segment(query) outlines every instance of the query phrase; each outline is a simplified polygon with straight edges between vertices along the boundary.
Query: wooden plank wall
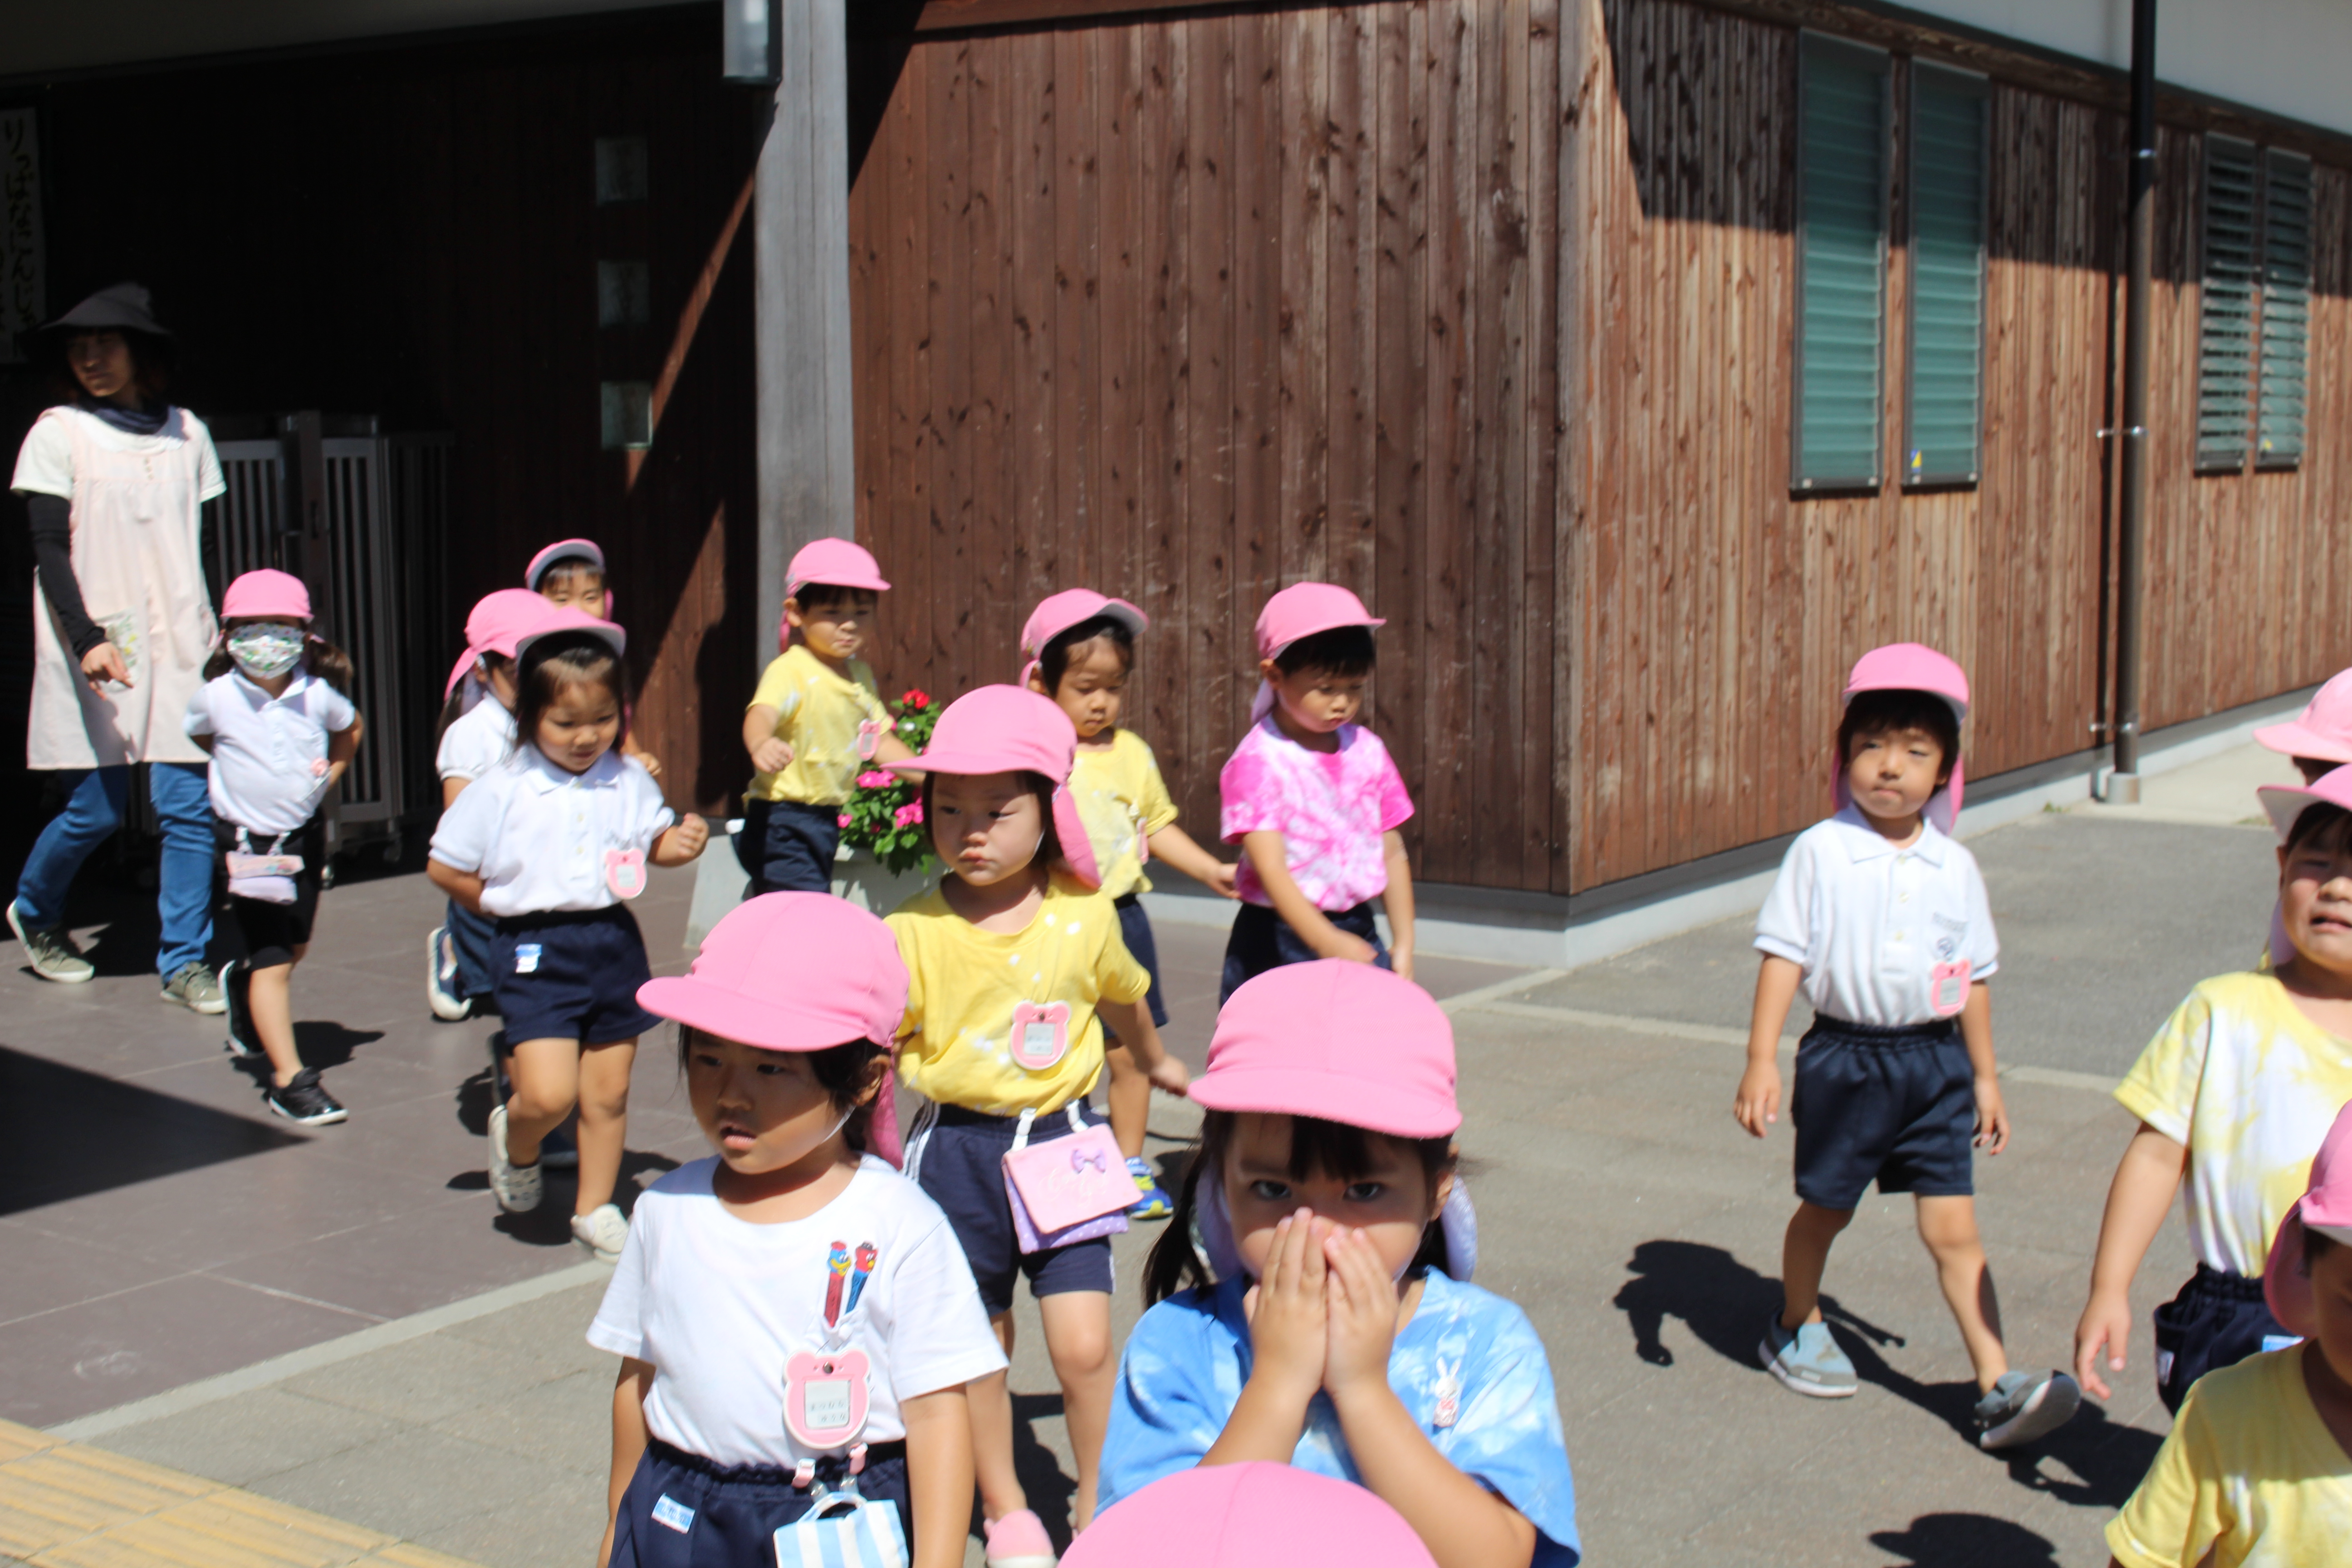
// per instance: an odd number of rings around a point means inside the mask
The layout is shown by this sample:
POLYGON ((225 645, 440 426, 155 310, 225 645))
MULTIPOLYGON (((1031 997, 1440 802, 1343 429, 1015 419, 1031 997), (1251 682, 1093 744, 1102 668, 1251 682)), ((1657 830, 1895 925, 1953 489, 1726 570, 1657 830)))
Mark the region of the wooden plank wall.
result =
POLYGON ((884 608, 884 666, 891 679, 950 691, 1016 674, 1020 622, 1044 593, 1084 583, 1138 601, 1154 619, 1129 696, 1130 722, 1154 744, 1192 831, 1214 831, 1217 769, 1244 729, 1255 682, 1251 626, 1262 601, 1282 584, 1318 577, 1349 584, 1388 618, 1371 714, 1419 798, 1417 867, 1425 878, 1564 891, 1564 826, 1556 786, 1552 385, 1559 139, 1541 133, 1558 103, 1557 0, 1391 0, 1383 4, 1163 16, 912 42, 852 195, 861 532, 898 586, 884 608))

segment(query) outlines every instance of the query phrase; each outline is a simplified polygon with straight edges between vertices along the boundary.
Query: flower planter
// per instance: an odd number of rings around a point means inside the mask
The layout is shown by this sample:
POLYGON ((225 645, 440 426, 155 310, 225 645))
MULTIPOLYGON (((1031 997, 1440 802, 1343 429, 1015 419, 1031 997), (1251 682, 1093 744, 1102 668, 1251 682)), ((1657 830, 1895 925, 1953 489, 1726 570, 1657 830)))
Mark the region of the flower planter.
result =
POLYGON ((907 900, 929 889, 938 879, 938 868, 935 860, 921 871, 895 872, 879 863, 869 852, 844 845, 837 853, 832 889, 835 895, 878 916, 887 916, 907 900))

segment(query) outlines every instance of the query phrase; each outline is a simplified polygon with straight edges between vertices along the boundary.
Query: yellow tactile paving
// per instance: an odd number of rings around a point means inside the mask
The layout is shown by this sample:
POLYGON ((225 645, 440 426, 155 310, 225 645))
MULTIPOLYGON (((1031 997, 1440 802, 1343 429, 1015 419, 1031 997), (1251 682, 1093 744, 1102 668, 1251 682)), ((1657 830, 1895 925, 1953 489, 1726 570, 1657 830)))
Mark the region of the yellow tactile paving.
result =
POLYGON ((33 1568, 476 1568, 461 1560, 253 1494, 77 1444, 62 1444, 34 1429, 0 1421, 0 1553, 23 1559, 33 1568))

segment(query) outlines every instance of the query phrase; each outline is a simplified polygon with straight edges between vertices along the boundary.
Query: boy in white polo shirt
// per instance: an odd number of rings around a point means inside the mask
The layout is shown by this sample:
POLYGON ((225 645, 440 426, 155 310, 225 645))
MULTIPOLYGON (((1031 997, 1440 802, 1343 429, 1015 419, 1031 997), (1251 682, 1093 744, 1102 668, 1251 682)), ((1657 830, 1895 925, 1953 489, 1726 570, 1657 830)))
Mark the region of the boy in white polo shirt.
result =
POLYGON ((1981 877, 1971 854, 1949 837, 1963 790, 1958 733, 1969 706, 1966 676, 1950 658, 1916 644, 1875 648, 1853 667, 1837 740, 1836 814, 1798 836, 1757 922, 1760 968, 1735 1118, 1758 1138, 1777 1117, 1781 1093, 1777 1045, 1790 1003, 1801 985, 1817 1015, 1799 1047, 1790 1115, 1797 1128, 1796 1188, 1801 1203, 1783 1240, 1784 1305, 1766 1325, 1759 1353, 1767 1370, 1793 1391, 1820 1398, 1851 1396, 1858 1376, 1822 1320, 1818 1296, 1829 1250, 1874 1179, 1882 1193, 1916 1193, 1918 1226, 1974 1366, 1981 1394, 1974 1412, 1981 1447, 2000 1449, 2033 1440, 2072 1417, 2080 1391, 2063 1373, 2011 1371, 2002 1344, 1996 1300, 1973 1214, 1972 1148, 1999 1154, 2010 1136, 1990 1037, 1989 978, 1998 966, 1998 945, 1981 877))

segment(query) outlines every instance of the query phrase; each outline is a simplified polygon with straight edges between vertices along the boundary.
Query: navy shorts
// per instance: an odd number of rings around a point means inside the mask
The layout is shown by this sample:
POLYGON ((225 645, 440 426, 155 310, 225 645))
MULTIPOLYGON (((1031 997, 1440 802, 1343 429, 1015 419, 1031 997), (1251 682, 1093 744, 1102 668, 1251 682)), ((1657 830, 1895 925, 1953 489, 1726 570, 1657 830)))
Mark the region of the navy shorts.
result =
MULTIPOLYGON (((989 1115, 950 1105, 927 1105, 919 1114, 908 1148, 908 1172, 947 1215, 992 1316, 1011 1310, 1016 1277, 1026 1275, 1034 1297, 1085 1291, 1112 1292, 1115 1285, 1111 1245, 1107 1237, 1024 1255, 1020 1248, 1001 1162, 1016 1137, 1019 1119, 989 1115)), ((1030 1137, 1032 1145, 1071 1133, 1066 1110, 1057 1110, 1034 1119, 1030 1137)), ((1082 1107, 1083 1121, 1091 1127, 1103 1121, 1088 1105, 1082 1107)))
MULTIPOLYGON (((790 1470, 762 1466, 723 1467, 652 1438, 618 1506, 610 1568, 777 1568, 773 1532, 798 1521, 810 1507, 814 1493, 794 1488, 790 1470)), ((866 1501, 893 1503, 911 1553, 913 1538, 905 1444, 893 1442, 871 1445, 864 1468, 856 1479, 858 1492, 866 1501)), ((848 1472, 845 1459, 829 1457, 815 1465, 816 1480, 828 1489, 839 1487, 848 1472)))
POLYGON ((625 906, 602 910, 535 913, 499 919, 489 947, 495 996, 509 1043, 547 1038, 571 1038, 589 1047, 633 1039, 657 1027, 661 1020, 636 1002, 636 990, 652 977, 637 922, 625 906))
POLYGON ((494 990, 489 948, 496 932, 496 920, 465 909, 453 900, 448 902, 444 925, 457 963, 455 993, 464 999, 478 1001, 488 1006, 494 990))
MULTIPOLYGON (((1260 973, 1285 964, 1312 962, 1319 955, 1270 907, 1244 902, 1236 915, 1225 953, 1219 1001, 1220 1007, 1242 984, 1260 973)), ((1347 910, 1323 912, 1334 926, 1370 942, 1376 951, 1375 965, 1383 969, 1392 968, 1387 948, 1380 937, 1370 900, 1347 910)))
POLYGON ((2158 1308, 2153 1314, 2155 1361, 2158 1393, 2168 1410, 2177 1413, 2191 1384, 2205 1373, 2232 1364, 2296 1340, 2269 1311, 2263 1279, 2219 1270, 2200 1261, 2194 1275, 2172 1300, 2158 1308))
POLYGON ((830 892, 840 837, 839 806, 754 799, 746 802, 744 826, 734 840, 738 859, 752 880, 747 897, 779 891, 830 892))
MULTIPOLYGON (((1113 900, 1118 914, 1123 942, 1131 956, 1148 972, 1150 985, 1145 1001, 1155 1026, 1165 1027, 1169 1018, 1165 1008, 1155 938, 1149 917, 1137 894, 1129 893, 1113 900)), ((1116 1034, 1105 1024, 1106 1039, 1115 1043, 1116 1034)))
POLYGON ((1852 1210, 1874 1179, 1881 1194, 1914 1193, 1921 1196, 1971 1196, 1976 1111, 1972 1067, 1955 1022, 1879 1029, 1818 1016, 1799 1045, 1790 1114, 1796 1130, 1795 1192, 1805 1201, 1833 1210, 1852 1210))
MULTIPOLYGON (((301 857, 304 868, 292 879, 296 899, 287 905, 224 893, 223 912, 244 951, 241 957, 248 971, 287 965, 295 962, 295 951, 310 942, 321 890, 325 849, 321 820, 317 816, 284 837, 282 852, 301 857)), ((216 847, 223 856, 238 848, 236 826, 215 817, 214 827, 216 847)), ((269 853, 278 836, 247 831, 247 838, 254 853, 269 853)), ((226 862, 224 858, 222 888, 226 888, 226 862)))

